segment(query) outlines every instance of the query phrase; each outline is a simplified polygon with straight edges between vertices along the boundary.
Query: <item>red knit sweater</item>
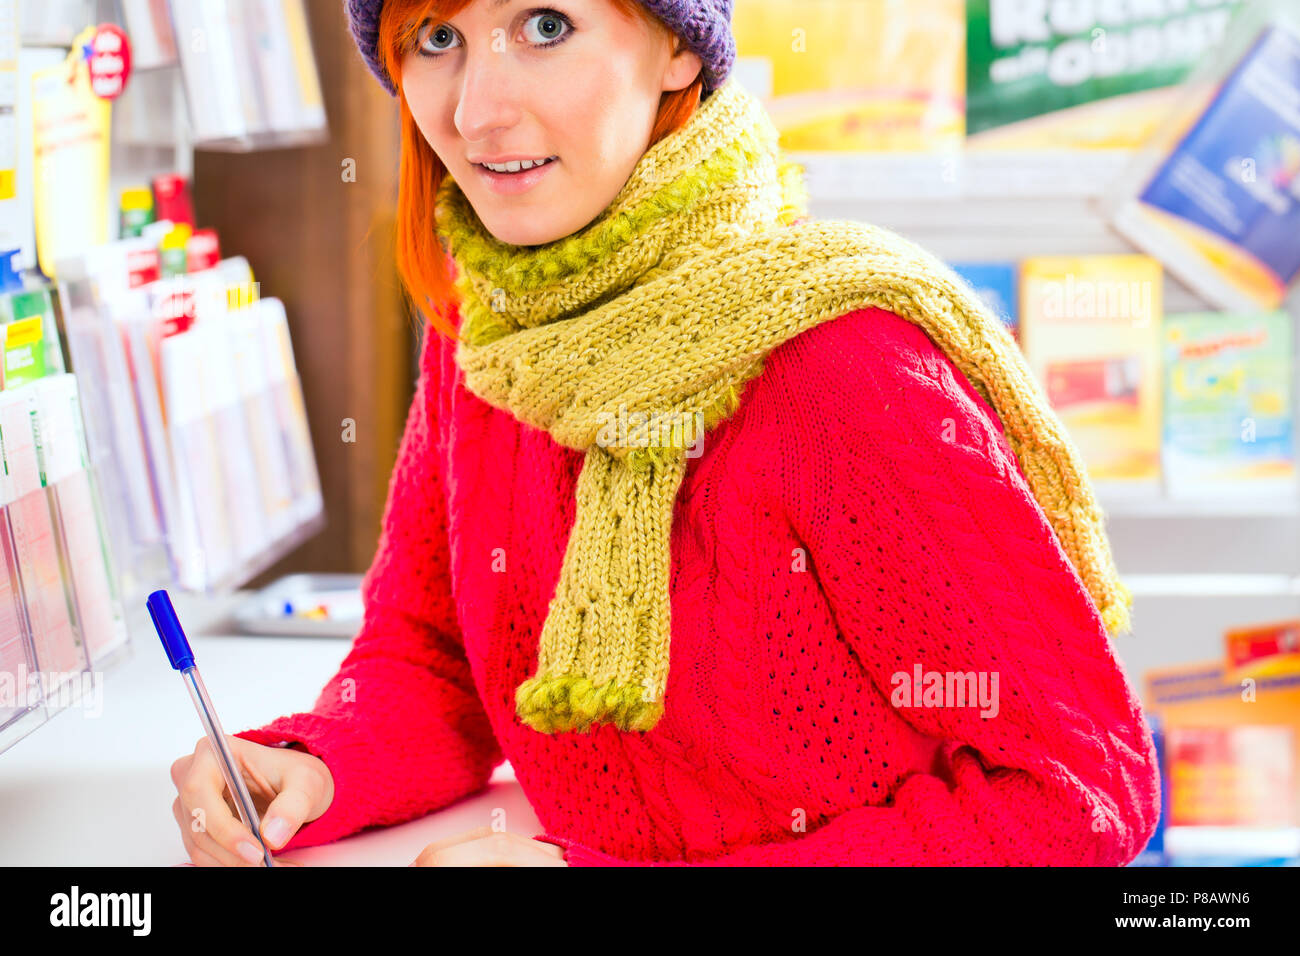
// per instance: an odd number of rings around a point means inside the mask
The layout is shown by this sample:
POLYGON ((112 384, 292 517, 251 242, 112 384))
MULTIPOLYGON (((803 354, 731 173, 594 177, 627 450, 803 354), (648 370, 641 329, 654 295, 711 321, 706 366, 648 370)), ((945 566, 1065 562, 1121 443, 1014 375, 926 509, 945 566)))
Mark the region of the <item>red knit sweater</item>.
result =
POLYGON ((991 409, 921 329, 887 311, 869 308, 823 323, 776 348, 743 393, 740 411, 705 436, 703 454, 690 460, 676 505, 671 538, 671 649, 664 717, 650 732, 538 733, 514 715, 514 689, 536 671, 537 642, 574 518, 574 488, 584 456, 484 403, 464 388, 449 340, 427 333, 417 388, 391 482, 376 557, 364 580, 365 619, 350 653, 311 711, 238 735, 262 743, 299 741, 328 764, 336 784, 333 803, 322 817, 305 825, 286 847, 309 846, 427 814, 484 787, 495 765, 508 758, 550 841, 565 847, 569 864, 1125 864, 1143 849, 1158 819, 1159 779, 1151 736, 1096 610, 1034 499, 991 409), (981 675, 997 707, 922 694, 928 672, 981 675), (911 698, 903 681, 923 677, 911 698))

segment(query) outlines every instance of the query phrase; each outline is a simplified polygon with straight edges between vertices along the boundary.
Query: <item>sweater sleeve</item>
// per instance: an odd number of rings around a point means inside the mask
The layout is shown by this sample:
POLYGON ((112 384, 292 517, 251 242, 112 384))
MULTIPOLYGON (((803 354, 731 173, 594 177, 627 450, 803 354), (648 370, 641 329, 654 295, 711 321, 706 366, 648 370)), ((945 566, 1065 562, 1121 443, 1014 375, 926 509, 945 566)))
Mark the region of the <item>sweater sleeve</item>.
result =
MULTIPOLYGON (((1096 609, 1030 490, 993 410, 919 327, 881 310, 864 310, 814 328, 800 338, 779 386, 790 396, 789 424, 781 426, 780 485, 792 529, 803 545, 842 638, 876 689, 910 726, 938 742, 932 767, 905 778, 883 804, 852 808, 804 834, 694 862, 715 865, 1123 865, 1139 854, 1154 831, 1159 812, 1159 778, 1151 735, 1096 609), (919 669, 924 673, 985 675, 994 706, 958 706, 955 699, 901 693, 919 669)), ((542 838, 565 847, 570 866, 630 863, 564 839, 542 838)))
POLYGON ((322 816, 303 825, 283 849, 324 844, 371 826, 389 825, 420 817, 484 787, 502 755, 476 690, 461 641, 450 582, 443 469, 434 416, 438 392, 440 341, 430 328, 421 351, 420 373, 390 481, 376 555, 362 582, 363 622, 350 651, 309 712, 290 715, 235 735, 268 746, 298 741, 328 765, 336 788, 331 804, 322 816))

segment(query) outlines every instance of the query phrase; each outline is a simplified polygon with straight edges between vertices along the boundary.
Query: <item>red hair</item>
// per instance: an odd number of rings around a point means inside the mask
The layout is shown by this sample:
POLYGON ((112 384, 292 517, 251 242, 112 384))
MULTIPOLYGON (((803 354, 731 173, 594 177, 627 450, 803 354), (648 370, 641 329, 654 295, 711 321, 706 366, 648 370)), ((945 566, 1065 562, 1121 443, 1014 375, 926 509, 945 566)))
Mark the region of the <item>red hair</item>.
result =
MULTIPOLYGON (((416 125, 401 87, 400 65, 405 52, 414 47, 420 27, 426 18, 448 19, 467 7, 472 0, 386 0, 381 14, 378 47, 383 64, 398 89, 401 118, 401 146, 398 205, 395 232, 395 259, 398 272, 415 309, 441 334, 456 339, 455 329, 447 317, 456 300, 449 268, 435 232, 435 199, 446 169, 416 125)), ((699 106, 703 85, 703 74, 684 89, 663 93, 650 139, 649 147, 685 124, 699 106)), ((635 0, 608 0, 615 8, 628 18, 639 17, 666 30, 671 29, 635 0)))

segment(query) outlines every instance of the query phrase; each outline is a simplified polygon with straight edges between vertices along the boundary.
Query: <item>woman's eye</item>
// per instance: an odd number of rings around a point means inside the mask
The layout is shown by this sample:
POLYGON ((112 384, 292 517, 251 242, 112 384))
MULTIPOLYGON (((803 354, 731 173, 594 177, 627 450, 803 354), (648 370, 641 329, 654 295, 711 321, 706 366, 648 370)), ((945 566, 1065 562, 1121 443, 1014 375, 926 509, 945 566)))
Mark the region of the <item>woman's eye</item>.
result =
POLYGON ((457 36, 445 23, 435 25, 427 25, 420 30, 418 42, 418 47, 422 53, 437 55, 455 46, 442 46, 441 44, 448 43, 457 36))
POLYGON ((529 42, 535 42, 544 45, 556 41, 567 35, 567 28, 571 28, 566 18, 556 12, 543 12, 530 17, 525 24, 525 35, 529 42), (537 39, 528 36, 527 26, 536 22, 538 32, 537 39))
MULTIPOLYGON (((547 46, 562 42, 572 30, 572 25, 564 15, 553 11, 544 11, 531 16, 526 20, 524 33, 526 41, 536 45, 547 46), (535 28, 535 33, 529 30, 530 25, 535 28)), ((458 46, 457 34, 446 24, 429 24, 422 26, 417 36, 417 46, 422 55, 437 56, 458 46)))

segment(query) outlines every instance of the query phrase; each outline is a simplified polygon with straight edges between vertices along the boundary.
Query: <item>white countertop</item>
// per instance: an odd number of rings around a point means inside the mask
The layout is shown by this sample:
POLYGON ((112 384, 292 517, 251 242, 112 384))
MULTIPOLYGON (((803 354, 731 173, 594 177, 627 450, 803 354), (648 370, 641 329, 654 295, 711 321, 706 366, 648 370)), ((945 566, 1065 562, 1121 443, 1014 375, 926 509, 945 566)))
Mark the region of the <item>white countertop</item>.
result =
MULTIPOLYGON (((203 731, 182 680, 171 668, 151 626, 132 623, 132 656, 102 674, 102 713, 76 703, 0 754, 0 866, 33 865, 78 866, 121 865, 170 866, 188 862, 171 808, 176 792, 168 771, 174 759, 192 752, 203 731)), ((222 626, 213 601, 172 595, 215 708, 227 734, 262 725, 281 715, 308 710, 351 646, 346 639, 268 637, 205 633, 205 620, 222 626)), ((282 858, 307 865, 409 865, 429 842, 494 822, 493 812, 504 809, 507 829, 531 837, 542 830, 508 764, 499 767, 487 789, 439 812, 399 826, 370 830, 329 845, 287 851, 282 858)))

